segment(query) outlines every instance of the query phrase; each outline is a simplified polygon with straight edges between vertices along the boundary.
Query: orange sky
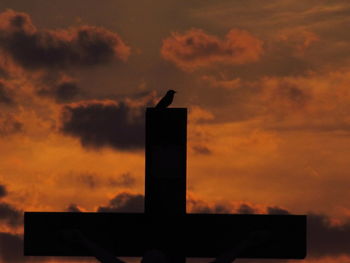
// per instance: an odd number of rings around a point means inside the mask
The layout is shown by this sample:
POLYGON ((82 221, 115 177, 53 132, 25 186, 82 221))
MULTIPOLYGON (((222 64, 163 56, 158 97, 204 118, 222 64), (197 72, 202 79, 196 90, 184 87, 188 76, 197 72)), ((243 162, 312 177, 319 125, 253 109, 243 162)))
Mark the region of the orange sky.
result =
MULTIPOLYGON (((350 2, 343 0, 317 0, 293 1, 289 0, 203 1, 140 1, 132 0, 80 1, 2 0, 0 7, 0 233, 22 233, 22 223, 9 223, 13 215, 25 210, 40 211, 66 211, 72 203, 84 211, 95 211, 123 192, 134 194, 144 194, 144 153, 142 141, 144 108, 153 105, 169 88, 178 91, 173 106, 189 108, 188 137, 188 198, 213 211, 220 204, 233 213, 244 203, 259 212, 265 212, 268 207, 278 207, 297 214, 317 214, 329 219, 332 224, 342 224, 347 231, 350 217, 349 193, 350 119, 350 40, 348 32, 350 21, 350 2)), ((308 262, 350 262, 349 250, 339 250, 308 258, 308 262)), ((1 262, 13 262, 17 260, 0 257, 1 262)))

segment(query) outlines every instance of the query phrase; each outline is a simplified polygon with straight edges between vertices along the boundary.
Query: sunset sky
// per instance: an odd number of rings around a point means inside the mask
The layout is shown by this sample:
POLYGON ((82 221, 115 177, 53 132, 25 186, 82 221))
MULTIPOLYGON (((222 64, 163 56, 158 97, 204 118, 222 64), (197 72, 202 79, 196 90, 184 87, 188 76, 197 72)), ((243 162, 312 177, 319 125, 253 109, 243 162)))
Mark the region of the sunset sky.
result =
POLYGON ((188 212, 235 213, 277 213, 308 214, 310 234, 308 257, 300 262, 317 263, 350 262, 350 49, 350 2, 346 0, 234 0, 152 0, 106 0, 102 1, 82 0, 1 0, 0 8, 0 263, 35 262, 40 260, 21 257, 23 225, 22 211, 142 211, 144 188, 144 112, 146 107, 152 107, 170 88, 177 91, 172 107, 188 107, 188 212))

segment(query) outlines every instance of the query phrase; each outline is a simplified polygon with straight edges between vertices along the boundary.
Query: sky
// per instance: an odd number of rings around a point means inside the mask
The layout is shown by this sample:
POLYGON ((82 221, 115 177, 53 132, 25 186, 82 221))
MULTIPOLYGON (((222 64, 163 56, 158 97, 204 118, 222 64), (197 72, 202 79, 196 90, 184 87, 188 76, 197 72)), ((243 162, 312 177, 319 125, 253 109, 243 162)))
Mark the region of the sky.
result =
POLYGON ((126 0, 83 1, 1 0, 0 5, 0 263, 38 261, 63 262, 59 259, 24 258, 21 253, 23 226, 23 211, 143 211, 144 182, 144 112, 146 107, 153 107, 169 88, 177 91, 172 107, 188 107, 188 122, 187 209, 189 213, 277 213, 308 214, 308 257, 300 262, 316 263, 350 262, 350 179, 349 175, 350 137, 350 39, 348 31, 350 23, 350 2, 345 0, 244 0, 170 0, 166 1, 126 0))

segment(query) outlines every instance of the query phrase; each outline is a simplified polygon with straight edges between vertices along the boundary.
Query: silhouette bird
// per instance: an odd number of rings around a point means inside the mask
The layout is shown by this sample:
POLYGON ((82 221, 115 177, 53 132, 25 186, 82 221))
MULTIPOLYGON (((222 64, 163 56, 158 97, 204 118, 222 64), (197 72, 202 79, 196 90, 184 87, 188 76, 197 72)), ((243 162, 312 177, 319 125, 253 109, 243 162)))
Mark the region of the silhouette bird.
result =
POLYGON ((172 102, 174 97, 174 94, 177 92, 173 90, 168 90, 166 94, 158 103, 155 107, 157 109, 164 109, 168 107, 172 102))

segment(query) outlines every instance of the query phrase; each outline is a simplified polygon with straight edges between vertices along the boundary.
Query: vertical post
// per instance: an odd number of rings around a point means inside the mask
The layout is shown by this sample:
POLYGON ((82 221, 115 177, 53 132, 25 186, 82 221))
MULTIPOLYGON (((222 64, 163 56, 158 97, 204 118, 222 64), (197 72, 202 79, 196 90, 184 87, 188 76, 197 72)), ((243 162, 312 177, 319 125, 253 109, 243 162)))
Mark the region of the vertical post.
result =
POLYGON ((151 215, 184 215, 186 212, 186 153, 187 131, 187 108, 170 108, 162 109, 148 108, 146 112, 146 167, 145 190, 145 213, 151 215))
MULTIPOLYGON (((146 112, 146 155, 145 202, 145 213, 161 220, 162 216, 177 216, 186 214, 186 154, 187 132, 187 108, 170 108, 162 109, 148 108, 146 112)), ((164 251, 167 256, 167 261, 173 263, 186 263, 185 252, 180 250, 174 241, 174 247, 169 251, 164 251)), ((168 227, 170 231, 174 226, 170 225, 168 227)), ((169 239, 173 238, 170 235, 169 239)))

